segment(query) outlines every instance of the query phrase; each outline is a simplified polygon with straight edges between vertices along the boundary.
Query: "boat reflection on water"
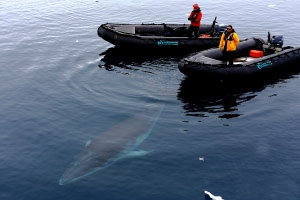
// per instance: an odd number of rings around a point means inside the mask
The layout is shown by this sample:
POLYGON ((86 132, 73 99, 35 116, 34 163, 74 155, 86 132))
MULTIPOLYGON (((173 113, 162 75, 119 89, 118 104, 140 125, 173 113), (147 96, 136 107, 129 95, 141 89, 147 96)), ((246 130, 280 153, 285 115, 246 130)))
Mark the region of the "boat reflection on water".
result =
POLYGON ((226 119, 238 117, 244 114, 239 111, 240 105, 255 98, 259 92, 263 90, 267 87, 283 82, 290 78, 293 78, 299 74, 300 72, 299 70, 295 71, 290 71, 286 73, 278 74, 278 76, 273 76, 272 78, 264 79, 258 79, 251 82, 246 81, 237 83, 233 82, 220 82, 205 80, 197 80, 189 77, 185 77, 180 84, 178 91, 177 98, 183 102, 183 108, 188 116, 205 117, 210 114, 217 113, 219 118, 226 118, 226 119))
MULTIPOLYGON (((238 88, 234 88, 227 85, 213 83, 207 83, 186 77, 182 81, 179 88, 178 93, 178 99, 182 101, 184 110, 186 110, 186 115, 193 116, 205 117, 209 113, 219 113, 219 118, 231 118, 238 117, 242 114, 238 112, 238 106, 244 102, 248 101, 252 99, 256 96, 255 92, 248 91, 244 91, 238 88)), ((261 90, 263 88, 259 88, 255 91, 261 90)))
MULTIPOLYGON (((101 59, 98 66, 99 68, 103 68, 109 71, 115 71, 121 73, 128 73, 128 70, 141 70, 149 73, 153 73, 153 69, 157 68, 159 70, 165 70, 164 67, 172 65, 176 65, 176 71, 177 69, 177 62, 185 56, 191 52, 186 50, 184 51, 180 51, 167 48, 163 49, 152 49, 150 50, 138 48, 133 48, 127 47, 129 48, 114 46, 99 54, 101 59), (126 71, 122 70, 126 68, 126 71)), ((172 71, 175 68, 172 66, 172 71)))

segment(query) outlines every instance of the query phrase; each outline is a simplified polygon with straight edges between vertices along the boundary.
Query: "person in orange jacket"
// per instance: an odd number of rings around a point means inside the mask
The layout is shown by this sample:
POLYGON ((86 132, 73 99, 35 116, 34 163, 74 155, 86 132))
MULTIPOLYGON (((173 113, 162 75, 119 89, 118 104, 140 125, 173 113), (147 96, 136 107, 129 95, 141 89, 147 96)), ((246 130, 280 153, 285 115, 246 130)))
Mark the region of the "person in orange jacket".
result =
POLYGON ((232 25, 228 25, 226 31, 222 33, 222 34, 219 45, 220 50, 223 51, 223 57, 224 61, 229 62, 229 66, 233 66, 233 64, 234 54, 239 43, 239 39, 238 35, 233 28, 232 25))
POLYGON ((202 18, 202 13, 200 7, 199 8, 198 4, 194 4, 193 6, 193 10, 190 14, 188 18, 189 21, 191 21, 191 23, 189 27, 189 36, 191 37, 193 34, 196 39, 199 35, 199 32, 200 22, 202 18))

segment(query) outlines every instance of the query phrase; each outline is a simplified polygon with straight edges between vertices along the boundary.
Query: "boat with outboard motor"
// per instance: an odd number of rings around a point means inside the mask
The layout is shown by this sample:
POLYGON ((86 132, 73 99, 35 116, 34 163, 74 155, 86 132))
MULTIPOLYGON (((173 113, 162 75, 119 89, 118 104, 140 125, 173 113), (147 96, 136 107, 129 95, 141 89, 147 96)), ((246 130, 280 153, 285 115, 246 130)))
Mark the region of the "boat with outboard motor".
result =
POLYGON ((157 48, 168 47, 173 49, 176 48, 181 49, 186 48, 205 49, 213 47, 218 46, 221 34, 223 33, 226 28, 226 25, 217 25, 216 16, 212 24, 213 25, 202 24, 199 29, 200 36, 196 38, 194 37, 189 37, 188 24, 168 24, 164 23, 160 24, 129 24, 107 23, 100 25, 97 32, 98 36, 111 43, 118 46, 135 47, 149 48, 153 47, 157 48))
POLYGON ((222 60, 223 54, 219 48, 213 48, 194 53, 180 60, 178 67, 181 73, 191 77, 214 78, 225 80, 226 79, 243 79, 259 75, 264 75, 269 76, 279 71, 286 70, 290 67, 296 66, 291 63, 293 63, 300 60, 300 47, 283 46, 283 36, 281 35, 271 37, 269 32, 268 35, 268 42, 260 38, 254 38, 246 39, 240 42, 237 48, 233 66, 228 66, 227 63, 222 60))

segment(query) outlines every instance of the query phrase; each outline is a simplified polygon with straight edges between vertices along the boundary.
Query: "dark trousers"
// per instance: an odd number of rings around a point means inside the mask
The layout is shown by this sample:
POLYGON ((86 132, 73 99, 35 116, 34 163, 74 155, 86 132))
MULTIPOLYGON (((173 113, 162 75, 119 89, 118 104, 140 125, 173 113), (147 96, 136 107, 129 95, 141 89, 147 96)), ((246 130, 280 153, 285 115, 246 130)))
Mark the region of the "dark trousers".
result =
POLYGON ((189 37, 195 36, 193 37, 197 38, 199 37, 199 27, 191 26, 190 25, 188 30, 189 34, 189 37))
POLYGON ((229 62, 229 66, 232 66, 233 64, 234 57, 235 51, 223 51, 223 61, 228 62, 229 62))

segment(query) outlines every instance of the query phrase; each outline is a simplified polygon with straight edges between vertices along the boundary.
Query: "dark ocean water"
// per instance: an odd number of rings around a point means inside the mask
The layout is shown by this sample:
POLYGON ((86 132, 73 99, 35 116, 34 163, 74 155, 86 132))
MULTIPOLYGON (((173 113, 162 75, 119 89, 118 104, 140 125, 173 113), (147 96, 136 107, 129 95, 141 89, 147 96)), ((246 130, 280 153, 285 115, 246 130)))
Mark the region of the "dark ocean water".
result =
MULTIPOLYGON (((151 200, 156 199, 185 200, 204 199, 203 191, 207 190, 228 200, 269 200, 300 200, 300 111, 299 72, 294 72, 272 79, 250 82, 246 85, 211 85, 192 82, 177 70, 177 63, 183 54, 137 52, 130 50, 118 51, 110 44, 98 37, 96 32, 99 25, 108 22, 139 23, 188 23, 187 16, 195 1, 171 0, 167 2, 152 0, 139 1, 87 0, 74 1, 68 0, 40 1, 36 0, 1 1, 0 6, 0 137, 0 200, 71 199, 100 199, 109 200, 136 199, 151 200), (164 103, 164 109, 152 129, 150 135, 138 148, 152 152, 145 156, 122 160, 105 169, 72 183, 60 187, 59 179, 70 164, 89 142, 99 137, 104 132, 142 110, 149 104, 164 103)), ((219 23, 232 24, 241 39, 254 36, 267 37, 267 32, 284 35, 284 45, 300 46, 300 2, 293 0, 282 1, 278 0, 228 1, 198 2, 203 12, 203 23, 211 23, 216 15, 219 23)), ((143 128, 136 120, 132 125, 138 130, 143 128)))

